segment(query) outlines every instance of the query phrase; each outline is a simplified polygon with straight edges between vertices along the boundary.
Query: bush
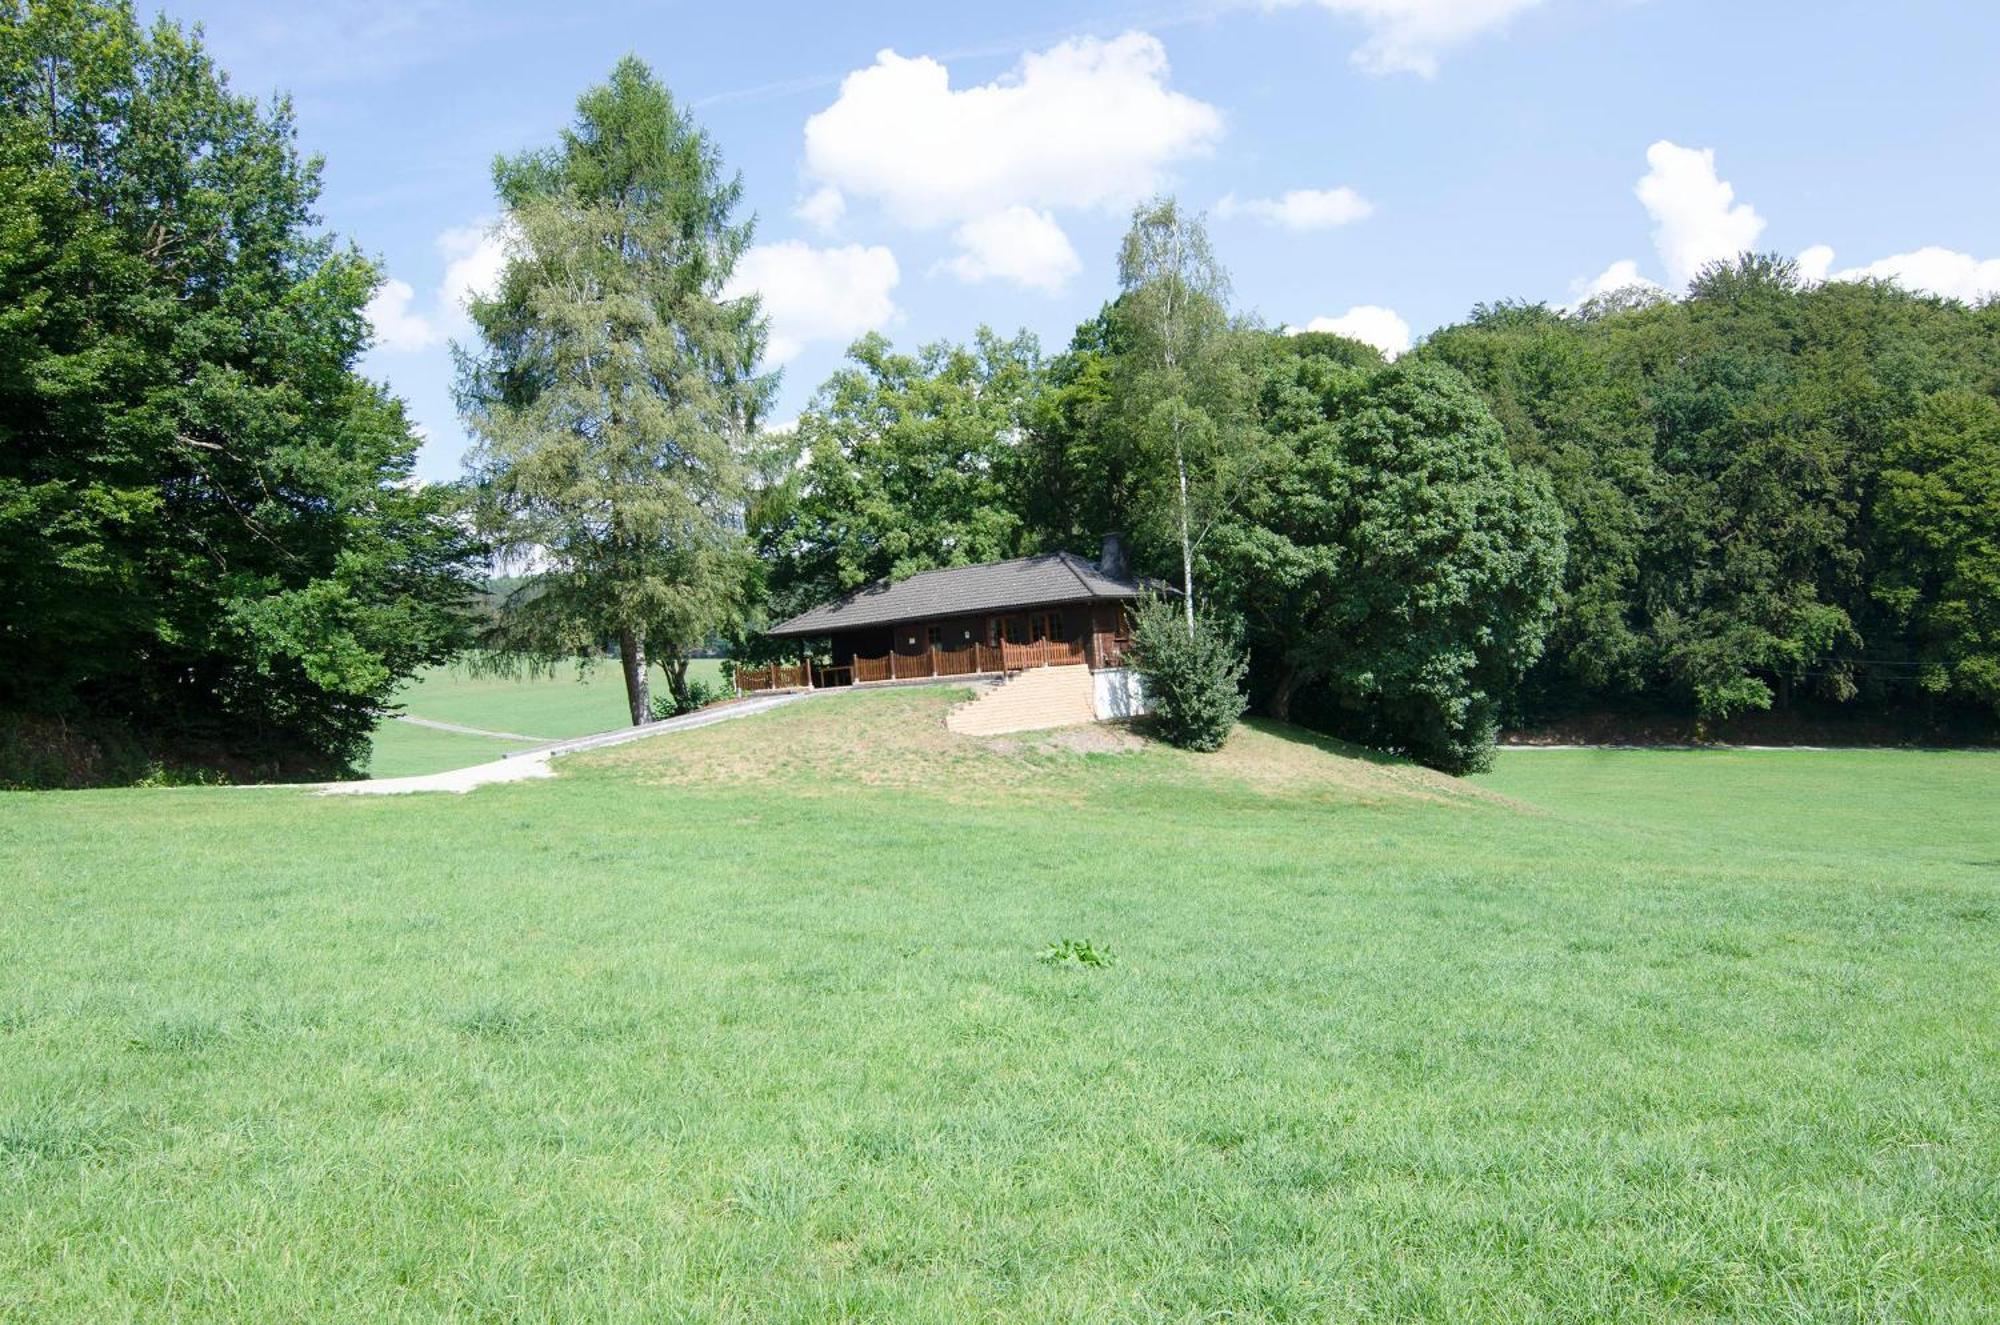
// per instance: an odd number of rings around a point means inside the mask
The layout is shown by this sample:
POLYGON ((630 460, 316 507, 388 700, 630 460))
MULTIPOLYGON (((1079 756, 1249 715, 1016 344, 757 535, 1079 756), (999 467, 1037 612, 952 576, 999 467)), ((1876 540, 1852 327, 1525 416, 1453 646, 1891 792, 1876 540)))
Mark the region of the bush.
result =
POLYGON ((1211 618, 1198 617, 1191 638, 1183 606, 1160 597, 1143 600, 1136 609, 1130 663, 1144 680, 1154 726, 1164 739, 1181 748, 1210 752, 1220 747, 1247 705, 1241 684, 1247 666, 1236 632, 1217 625, 1211 618))
POLYGON ((670 689, 662 693, 656 693, 652 699, 652 717, 656 721, 691 713, 728 697, 729 691, 700 677, 689 677, 686 682, 684 699, 677 699, 670 689))

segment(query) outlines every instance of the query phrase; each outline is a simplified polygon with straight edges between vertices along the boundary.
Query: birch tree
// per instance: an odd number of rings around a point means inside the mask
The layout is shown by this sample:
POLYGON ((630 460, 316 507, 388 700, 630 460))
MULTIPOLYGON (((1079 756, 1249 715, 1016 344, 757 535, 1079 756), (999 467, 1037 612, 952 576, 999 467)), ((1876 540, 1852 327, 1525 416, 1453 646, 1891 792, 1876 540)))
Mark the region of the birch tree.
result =
POLYGON ((1161 526, 1178 553, 1185 622, 1191 639, 1196 631, 1195 571, 1198 548, 1251 460, 1246 377, 1236 360, 1233 330, 1227 308, 1229 278, 1214 256, 1202 221, 1169 196, 1138 207, 1119 254, 1121 297, 1113 310, 1124 342, 1115 387, 1140 473, 1141 517, 1161 526))
POLYGON ((723 289, 752 235, 752 222, 735 220, 741 179, 725 175, 718 151, 641 61, 628 56, 604 85, 586 92, 556 147, 499 160, 494 171, 508 256, 497 290, 469 305, 484 347, 458 353, 460 406, 478 445, 470 461, 482 525, 497 544, 538 571, 503 603, 491 641, 498 658, 544 664, 587 655, 608 637, 617 641, 633 724, 651 720, 648 656, 662 656, 680 700, 688 652, 727 629, 743 611, 749 558, 740 530, 748 440, 776 382, 756 371, 767 333, 756 297, 723 298, 723 289))

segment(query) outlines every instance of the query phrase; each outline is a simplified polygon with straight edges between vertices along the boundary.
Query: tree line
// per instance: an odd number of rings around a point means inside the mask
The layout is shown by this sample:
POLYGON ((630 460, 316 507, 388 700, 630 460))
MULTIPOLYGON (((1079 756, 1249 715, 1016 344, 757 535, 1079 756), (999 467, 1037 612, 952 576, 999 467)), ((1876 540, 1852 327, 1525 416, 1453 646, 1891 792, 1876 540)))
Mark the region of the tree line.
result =
POLYGON ((1705 270, 1681 298, 1628 291, 1570 310, 1514 302, 1483 306, 1393 363, 1354 340, 1268 328, 1238 309, 1200 220, 1169 197, 1139 206, 1118 255, 1118 286, 1059 352, 988 330, 910 350, 864 336, 789 431, 772 431, 762 309, 728 281, 754 230, 716 146, 641 61, 623 60, 551 144, 495 163, 507 260, 496 287, 471 303, 476 342, 456 348, 459 406, 476 445, 459 484, 413 483, 417 437, 393 395, 357 372, 377 269, 317 225, 318 162, 298 155, 289 106, 235 97, 194 36, 106 0, 0 5, 0 647, 0 778, 30 781, 38 742, 63 760, 67 731, 258 776, 339 772, 359 759, 377 713, 415 670, 472 650, 486 667, 546 666, 611 649, 623 660, 633 721, 653 716, 647 662, 665 664, 672 707, 692 702, 685 660, 721 638, 743 659, 769 652, 759 627, 874 579, 1128 537, 1137 567, 1177 590, 1163 606, 1210 677, 1187 690, 1230 718, 1246 699, 1266 711, 1456 770, 1479 767, 1500 727, 1604 708, 1718 719, 1771 707, 1885 715, 1937 732, 1990 724, 2000 712, 2000 305, 1973 308, 1875 283, 1809 284, 1783 259, 1752 255, 1705 270))

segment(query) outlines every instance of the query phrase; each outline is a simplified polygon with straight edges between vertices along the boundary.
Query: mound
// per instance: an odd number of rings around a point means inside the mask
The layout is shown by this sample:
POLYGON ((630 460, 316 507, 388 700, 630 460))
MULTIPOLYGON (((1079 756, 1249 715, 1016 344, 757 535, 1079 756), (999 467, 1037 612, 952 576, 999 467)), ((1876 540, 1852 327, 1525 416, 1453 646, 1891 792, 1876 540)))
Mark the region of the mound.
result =
POLYGON ((856 788, 906 789, 957 799, 1048 795, 1065 799, 1121 794, 1161 785, 1356 802, 1495 799, 1457 779, 1285 725, 1255 720, 1240 726, 1222 750, 1205 756, 1176 750, 1122 726, 1101 725, 991 737, 961 736, 946 730, 945 713, 971 696, 959 686, 818 695, 765 715, 562 760, 557 770, 574 775, 606 774, 658 784, 728 786, 771 784, 794 794, 835 794, 856 788))

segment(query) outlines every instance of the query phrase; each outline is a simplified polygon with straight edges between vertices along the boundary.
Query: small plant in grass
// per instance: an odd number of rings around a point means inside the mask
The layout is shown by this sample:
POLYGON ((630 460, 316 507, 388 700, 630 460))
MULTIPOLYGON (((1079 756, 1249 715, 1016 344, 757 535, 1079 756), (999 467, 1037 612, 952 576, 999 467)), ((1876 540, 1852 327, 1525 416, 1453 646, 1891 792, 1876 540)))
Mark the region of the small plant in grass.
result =
POLYGON ((1162 598, 1148 598, 1135 608, 1131 664, 1143 679, 1155 729, 1169 743, 1190 750, 1213 751, 1222 745, 1247 704, 1241 683, 1247 666, 1237 635, 1208 617, 1196 618, 1191 630, 1182 608, 1162 598))
POLYGON ((1107 947, 1097 945, 1088 940, 1064 939, 1047 947, 1038 955, 1037 960, 1048 965, 1106 968, 1116 964, 1117 958, 1107 947))

